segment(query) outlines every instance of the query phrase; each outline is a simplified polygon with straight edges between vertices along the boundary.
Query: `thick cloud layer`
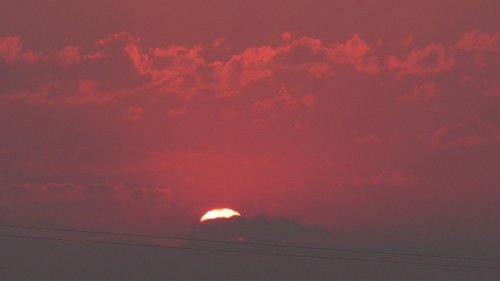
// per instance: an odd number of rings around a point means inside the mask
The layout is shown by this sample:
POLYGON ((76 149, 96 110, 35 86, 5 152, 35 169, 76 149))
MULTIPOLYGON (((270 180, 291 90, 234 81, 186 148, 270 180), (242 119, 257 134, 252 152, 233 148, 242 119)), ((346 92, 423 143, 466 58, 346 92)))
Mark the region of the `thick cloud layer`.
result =
MULTIPOLYGON (((335 228, 377 227, 372 221, 386 221, 387 207, 415 196, 422 202, 442 204, 433 217, 449 220, 446 210, 456 203, 469 204, 477 223, 487 227, 491 221, 482 214, 499 210, 485 202, 462 202, 458 199, 496 195, 497 176, 489 171, 500 165, 494 156, 500 143, 495 74, 500 47, 497 33, 467 30, 449 44, 435 43, 423 45, 408 36, 397 49, 382 37, 371 44, 356 33, 339 42, 283 33, 280 42, 235 51, 226 40, 215 40, 213 45, 168 45, 164 47, 148 46, 137 37, 126 32, 114 33, 80 46, 62 46, 52 54, 29 47, 22 37, 8 36, 1 39, 2 69, 6 71, 2 85, 3 131, 2 190, 8 199, 15 190, 24 190, 15 198, 2 200, 5 209, 21 209, 27 219, 38 220, 39 213, 24 207, 48 190, 55 194, 53 200, 66 204, 68 200, 80 200, 80 193, 66 190, 72 186, 79 190, 102 185, 121 186, 115 192, 153 192, 166 189, 171 197, 162 204, 180 206, 190 216, 211 206, 227 204, 249 209, 250 214, 282 214, 335 228), (440 173, 429 168, 428 162, 441 162, 440 173), (452 187, 462 197, 450 199, 447 189, 452 187), (372 204, 386 206, 373 213, 372 204), (358 209, 352 216, 345 212, 354 207, 358 209), (358 226, 353 216, 361 218, 358 226)), ((430 216, 404 203, 407 214, 390 219, 396 222, 430 216)), ((112 195, 104 206, 113 213, 114 200, 122 195, 112 195)), ((81 208, 93 208, 92 203, 83 201, 81 208)))

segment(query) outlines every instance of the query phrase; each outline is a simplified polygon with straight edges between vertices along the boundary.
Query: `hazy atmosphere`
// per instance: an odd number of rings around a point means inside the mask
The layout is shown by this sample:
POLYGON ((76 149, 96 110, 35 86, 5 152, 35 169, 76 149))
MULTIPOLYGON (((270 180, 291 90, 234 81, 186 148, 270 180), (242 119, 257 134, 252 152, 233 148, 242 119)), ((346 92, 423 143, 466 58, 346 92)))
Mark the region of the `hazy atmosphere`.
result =
POLYGON ((500 2, 491 0, 466 1, 270 0, 265 1, 137 0, 0 0, 0 280, 366 280, 377 281, 498 280, 500 267, 500 2))

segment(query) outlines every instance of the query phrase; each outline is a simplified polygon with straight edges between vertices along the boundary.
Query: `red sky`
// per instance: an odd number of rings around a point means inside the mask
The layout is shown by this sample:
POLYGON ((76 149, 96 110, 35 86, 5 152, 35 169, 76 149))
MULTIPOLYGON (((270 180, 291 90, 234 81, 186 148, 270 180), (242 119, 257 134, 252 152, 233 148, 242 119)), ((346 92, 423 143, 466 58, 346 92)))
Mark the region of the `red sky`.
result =
POLYGON ((497 1, 360 1, 206 1, 112 0, 90 1, 2 1, 0 5, 0 221, 8 222, 164 233, 187 233, 207 208, 232 206, 248 218, 260 215, 285 217, 301 224, 322 227, 340 241, 356 242, 459 239, 494 240, 500 237, 500 63, 500 7, 497 1))

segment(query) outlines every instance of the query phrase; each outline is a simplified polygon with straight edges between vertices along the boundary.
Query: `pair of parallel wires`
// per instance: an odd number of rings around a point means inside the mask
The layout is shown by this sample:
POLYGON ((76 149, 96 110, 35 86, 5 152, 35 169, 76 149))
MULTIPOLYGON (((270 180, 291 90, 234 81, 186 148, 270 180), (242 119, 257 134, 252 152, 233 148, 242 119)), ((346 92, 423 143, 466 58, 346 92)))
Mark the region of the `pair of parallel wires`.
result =
POLYGON ((405 252, 362 250, 342 248, 316 247, 303 245, 268 243, 262 243, 243 241, 231 241, 204 239, 176 236, 166 236, 128 233, 99 231, 66 228, 13 224, 0 224, 0 228, 13 230, 13 229, 36 232, 37 231, 47 231, 63 233, 84 234, 100 235, 107 237, 121 237, 164 240, 188 242, 200 242, 216 244, 222 244, 230 246, 263 247, 267 247, 277 249, 287 249, 317 251, 332 253, 331 252, 355 255, 380 255, 397 257, 402 258, 416 258, 440 260, 438 261, 412 261, 382 258, 349 257, 308 254, 285 253, 257 250, 254 251, 242 250, 235 248, 209 248, 197 247, 189 245, 183 246, 172 246, 134 242, 101 240, 89 239, 63 238, 35 235, 36 234, 22 234, 0 233, 0 238, 39 240, 65 242, 72 242, 115 246, 138 247, 199 252, 207 252, 225 254, 255 255, 297 258, 303 258, 319 260, 331 260, 357 262, 365 262, 395 264, 417 265, 422 266, 447 267, 489 270, 496 270, 500 271, 500 258, 474 257, 424 254, 405 252), (457 263, 458 261, 494 264, 498 265, 469 264, 457 263))

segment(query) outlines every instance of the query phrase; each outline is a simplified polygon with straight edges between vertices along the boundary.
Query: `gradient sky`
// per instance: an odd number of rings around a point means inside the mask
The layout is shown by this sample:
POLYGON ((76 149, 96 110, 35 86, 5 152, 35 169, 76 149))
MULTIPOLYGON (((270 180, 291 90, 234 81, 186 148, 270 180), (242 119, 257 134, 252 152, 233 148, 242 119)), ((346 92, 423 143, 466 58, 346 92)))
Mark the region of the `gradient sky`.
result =
MULTIPOLYGON (((197 222, 206 209, 231 206, 257 227, 285 220, 296 229, 309 229, 303 234, 277 231, 270 241, 314 241, 320 231, 321 241, 365 247, 406 243, 429 243, 431 249, 449 249, 451 241, 471 241, 464 254, 497 256, 500 249, 500 3, 492 0, 397 1, 339 0, 326 1, 132 0, 68 1, 58 0, 0 0, 0 222, 147 233, 188 235, 195 232, 197 222)), ((437 274, 407 280, 452 280, 437 274)), ((486 276, 473 276, 473 280, 494 280, 486 276)), ((379 280, 393 280, 381 275, 379 280)))

